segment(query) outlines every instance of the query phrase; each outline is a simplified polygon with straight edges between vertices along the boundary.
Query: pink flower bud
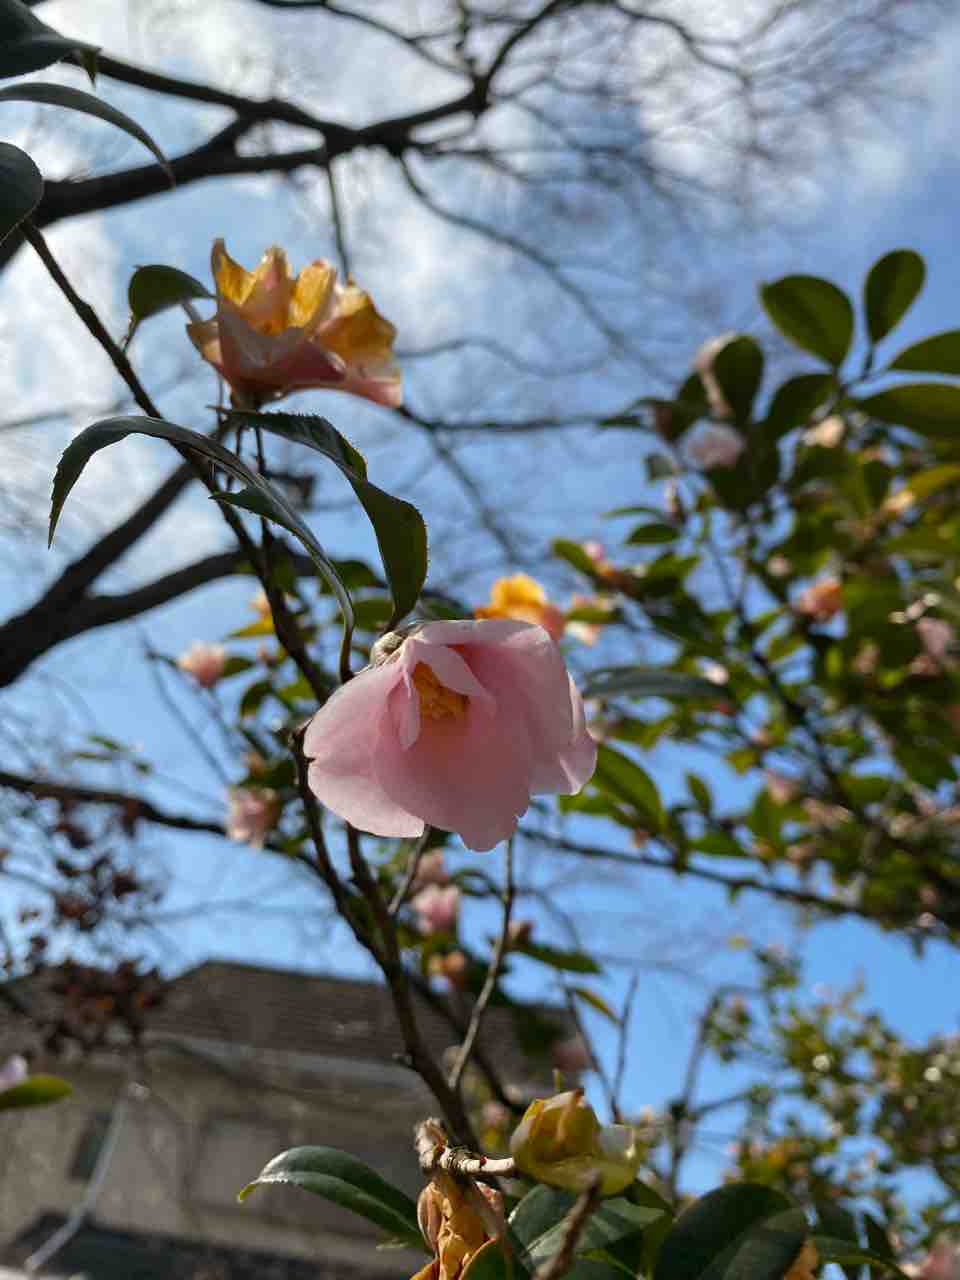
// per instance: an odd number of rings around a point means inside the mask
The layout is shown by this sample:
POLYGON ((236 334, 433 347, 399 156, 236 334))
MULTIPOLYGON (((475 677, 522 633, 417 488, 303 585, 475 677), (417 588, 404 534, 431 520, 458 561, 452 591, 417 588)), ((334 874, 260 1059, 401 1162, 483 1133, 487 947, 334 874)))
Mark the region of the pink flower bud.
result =
POLYGON ((322 803, 357 828, 383 836, 420 837, 426 823, 459 834, 468 848, 484 852, 510 836, 534 793, 576 793, 593 774, 597 749, 586 729, 581 699, 565 667, 559 648, 541 627, 500 618, 475 621, 426 623, 381 645, 374 662, 335 692, 313 718, 304 738, 311 789, 322 803))
POLYGON ((266 837, 276 824, 280 813, 279 796, 270 788, 252 788, 232 787, 229 792, 229 806, 226 828, 227 838, 261 847, 266 837))
POLYGON ((946 657, 955 640, 954 628, 947 622, 940 619, 928 617, 921 617, 916 624, 916 631, 926 655, 938 663, 942 663, 946 657))
POLYGON ((411 904, 417 914, 419 931, 426 935, 455 932, 459 913, 461 893, 458 887, 454 885, 443 887, 433 884, 420 891, 412 900, 411 904))
POLYGON ((202 688, 211 688, 223 675, 227 657, 225 648, 219 644, 211 644, 195 640, 187 652, 178 658, 177 665, 180 669, 190 674, 202 688))

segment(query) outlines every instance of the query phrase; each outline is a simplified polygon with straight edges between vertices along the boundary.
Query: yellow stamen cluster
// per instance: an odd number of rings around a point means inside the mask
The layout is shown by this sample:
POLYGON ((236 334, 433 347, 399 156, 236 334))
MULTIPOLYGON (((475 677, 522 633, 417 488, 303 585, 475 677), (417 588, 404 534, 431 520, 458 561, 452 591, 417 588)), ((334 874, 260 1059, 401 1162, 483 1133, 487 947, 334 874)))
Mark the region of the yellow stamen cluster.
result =
POLYGON ((413 672, 412 679, 419 697, 421 715, 438 720, 460 718, 466 711, 468 700, 467 696, 453 690, 442 684, 430 666, 419 662, 413 672))

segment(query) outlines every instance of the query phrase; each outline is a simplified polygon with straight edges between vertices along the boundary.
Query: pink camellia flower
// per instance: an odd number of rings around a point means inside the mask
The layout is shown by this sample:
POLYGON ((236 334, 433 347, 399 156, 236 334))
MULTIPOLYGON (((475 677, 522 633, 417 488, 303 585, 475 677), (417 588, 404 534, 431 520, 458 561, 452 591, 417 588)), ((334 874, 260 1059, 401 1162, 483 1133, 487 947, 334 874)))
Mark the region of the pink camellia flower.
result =
POLYGON ((443 887, 433 884, 423 889, 410 901, 417 915, 420 932, 427 935, 455 932, 460 908, 461 889, 454 885, 443 887))
POLYGON ((274 790, 267 788, 254 788, 232 787, 229 791, 229 807, 226 828, 227 838, 260 847, 264 844, 265 838, 276 824, 280 814, 279 798, 274 790))
POLYGON ((216 288, 217 313, 211 320, 190 322, 186 331, 204 359, 214 366, 241 399, 263 402, 299 389, 335 388, 393 407, 401 403, 400 374, 392 355, 395 328, 378 313, 369 295, 352 283, 338 285, 334 266, 318 259, 292 277, 284 250, 274 246, 267 250, 254 272, 248 272, 229 256, 221 239, 216 240, 212 252, 212 267, 216 288))
POLYGON ((186 652, 177 659, 177 667, 191 675, 201 688, 209 688, 216 684, 224 672, 227 655, 223 645, 195 641, 186 652))
POLYGON ((0 1092, 4 1092, 20 1084, 28 1077, 29 1069, 26 1059, 22 1055, 16 1054, 6 1060, 0 1067, 0 1092))
POLYGON ((581 1035, 577 1034, 567 1039, 555 1042, 551 1049, 551 1053, 554 1066, 561 1071, 573 1074, 582 1072, 591 1069, 593 1064, 589 1048, 581 1035))
POLYGON ((323 804, 356 827, 380 836, 419 837, 427 824, 458 833, 470 850, 487 851, 512 834, 533 793, 576 793, 594 773, 597 750, 587 731, 580 696, 567 671, 559 649, 542 627, 500 618, 475 621, 442 621, 417 625, 402 635, 389 632, 374 647, 372 664, 336 691, 314 716, 304 737, 311 789, 323 804))
POLYGON ((730 468, 735 465, 746 444, 744 437, 733 428, 723 425, 714 425, 701 428, 687 447, 687 454, 694 465, 703 470, 710 470, 716 468, 730 468))

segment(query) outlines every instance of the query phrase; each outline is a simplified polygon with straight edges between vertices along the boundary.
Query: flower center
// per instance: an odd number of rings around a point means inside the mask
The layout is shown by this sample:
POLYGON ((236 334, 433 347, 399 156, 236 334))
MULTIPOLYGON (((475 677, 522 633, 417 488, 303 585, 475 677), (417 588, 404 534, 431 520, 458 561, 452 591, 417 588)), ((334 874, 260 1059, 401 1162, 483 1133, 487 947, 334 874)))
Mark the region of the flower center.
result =
POLYGON ((424 663, 418 663, 413 672, 412 679, 419 697, 421 715, 438 720, 460 718, 466 712, 468 697, 442 684, 430 666, 424 663))

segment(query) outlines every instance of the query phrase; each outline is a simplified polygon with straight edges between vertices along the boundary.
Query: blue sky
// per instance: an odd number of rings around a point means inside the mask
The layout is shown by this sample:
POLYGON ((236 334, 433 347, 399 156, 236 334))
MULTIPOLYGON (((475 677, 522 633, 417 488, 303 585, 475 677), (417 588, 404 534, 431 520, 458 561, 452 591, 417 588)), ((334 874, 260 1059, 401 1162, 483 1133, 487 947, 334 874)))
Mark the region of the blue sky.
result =
MULTIPOLYGON (((762 333, 754 286, 761 280, 796 271, 824 273, 855 292, 871 262, 892 247, 911 246, 927 256, 930 282, 902 329, 903 341, 957 325, 955 219, 958 166, 953 140, 959 22, 906 78, 928 95, 925 105, 893 112, 893 123, 862 117, 857 142, 840 155, 821 140, 810 180, 765 191, 750 230, 732 234, 720 225, 672 235, 663 252, 684 290, 709 282, 702 310, 673 311, 664 289, 623 302, 623 320, 663 352, 676 352, 670 371, 678 374, 704 337, 733 326, 762 333)), ((586 907, 585 936, 644 961, 631 1035, 628 1107, 661 1102, 675 1091, 707 980, 742 969, 742 956, 725 942, 740 931, 804 948, 808 981, 839 987, 864 974, 869 998, 907 1034, 920 1037, 957 1026, 953 953, 933 945, 920 960, 902 943, 853 923, 821 925, 804 941, 789 914, 761 900, 743 901, 728 914, 719 893, 652 872, 626 895, 613 879, 555 885, 557 867, 541 856, 528 873, 565 903, 586 907), (692 972, 692 982, 654 968, 663 958, 692 972)), ((359 278, 399 327, 401 347, 416 347, 479 329, 497 335, 549 367, 573 366, 592 341, 568 311, 544 302, 503 256, 418 214, 388 183, 382 160, 364 155, 345 181, 359 278)), ((317 193, 294 194, 263 178, 204 186, 52 230, 50 242, 79 286, 122 333, 126 276, 134 263, 162 260, 205 278, 211 241, 224 234, 234 255, 251 266, 268 242, 286 244, 295 267, 334 248, 317 193)), ((196 638, 216 639, 249 620, 250 585, 221 584, 144 618, 137 627, 100 633, 51 655, 15 695, 57 743, 65 734, 96 731, 141 744, 159 772, 184 779, 183 744, 144 670, 142 644, 175 655, 196 638)), ((212 955, 352 973, 369 969, 341 931, 328 940, 321 903, 311 908, 279 862, 241 846, 159 833, 146 838, 145 860, 171 877, 171 905, 243 898, 276 903, 277 915, 208 916, 170 926, 162 941, 169 969, 212 955)), ((0 432, 0 464, 36 493, 41 522, 49 475, 64 441, 117 393, 109 368, 33 262, 22 254, 0 284, 0 384, 8 418, 70 404, 80 411, 39 429, 0 432)), ((538 564, 552 536, 606 536, 601 512, 640 499, 646 441, 632 434, 584 432, 557 437, 480 439, 456 445, 497 506, 509 513, 527 564, 538 564)), ((295 26, 272 23, 251 4, 211 3, 178 30, 121 3, 81 4, 47 5, 45 20, 106 44, 112 51, 264 93, 293 45, 295 26)), ((339 396, 310 394, 294 407, 323 412, 368 454, 373 480, 420 504, 431 529, 435 569, 481 600, 494 576, 494 555, 464 520, 464 501, 421 441, 375 408, 339 396)), ((628 361, 612 361, 600 375, 528 378, 520 405, 498 380, 496 365, 481 360, 463 371, 452 361, 407 367, 410 401, 426 412, 509 414, 601 402, 611 408, 652 388, 628 361)), ((32 594, 25 571, 46 574, 173 465, 157 442, 127 441, 97 458, 75 492, 53 557, 0 531, 10 555, 0 566, 3 597, 14 609, 32 594)), ((178 316, 154 321, 134 345, 134 355, 170 419, 196 425, 217 391, 213 379, 197 368, 178 316)), ((113 586, 143 580, 220 543, 221 517, 203 498, 181 504, 113 578, 113 586)), ((39 139, 37 156, 48 175, 77 171, 94 155, 105 165, 142 162, 130 145, 96 129, 39 139)), ((370 110, 366 65, 351 45, 330 50, 331 74, 314 106, 318 114, 370 110)), ((154 104, 104 82, 103 95, 134 114, 173 149, 189 143, 183 131, 221 118, 154 104)), ((375 557, 375 544, 360 514, 339 512, 316 523, 331 554, 375 557)), ((383 90, 406 107, 435 95, 439 86, 398 64, 383 90)), ((223 787, 199 761, 186 772, 202 812, 221 812, 223 787)), ((518 993, 550 996, 550 984, 530 965, 515 974, 518 993)), ((624 998, 627 972, 615 966, 600 988, 616 1004, 624 998)), ((33 112, 10 115, 10 141, 33 137, 33 112)), ((649 765, 669 787, 673 756, 655 753, 649 765)), ((602 1019, 589 1021, 607 1058, 614 1038, 602 1019)), ((691 171, 711 165, 709 148, 690 146, 691 171)), ((534 909, 540 935, 564 941, 544 912, 534 909)), ((488 929, 490 912, 469 907, 465 926, 488 929)), ((705 1180, 718 1170, 706 1154, 690 1171, 705 1180)), ((320 490, 339 500, 348 491, 333 477, 320 490)), ((574 585, 556 572, 558 590, 574 585)))

